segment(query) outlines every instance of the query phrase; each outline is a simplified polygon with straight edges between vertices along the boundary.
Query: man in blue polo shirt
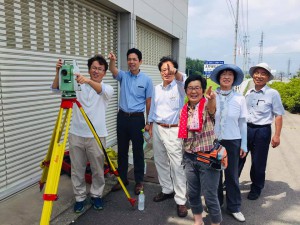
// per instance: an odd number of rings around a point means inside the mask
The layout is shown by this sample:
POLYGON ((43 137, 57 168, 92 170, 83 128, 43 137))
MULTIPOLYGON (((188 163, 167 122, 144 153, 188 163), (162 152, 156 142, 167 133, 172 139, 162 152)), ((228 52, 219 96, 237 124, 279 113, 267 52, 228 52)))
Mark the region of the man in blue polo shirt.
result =
MULTIPOLYGON (((279 93, 266 85, 268 81, 272 80, 274 77, 271 72, 271 68, 265 63, 261 63, 250 68, 249 72, 255 85, 255 88, 249 90, 245 96, 247 104, 248 113, 247 122, 247 137, 248 149, 251 153, 252 162, 250 176, 252 182, 250 191, 247 197, 250 200, 256 200, 260 195, 265 183, 265 174, 270 141, 273 148, 276 148, 280 143, 280 137, 282 126, 282 115, 284 114, 284 110, 279 93), (275 116, 275 131, 273 137, 272 136, 271 125, 273 120, 275 116)), ((240 175, 247 157, 240 158, 239 169, 239 173, 240 175)))
MULTIPOLYGON (((117 117, 117 131, 118 153, 118 170, 120 177, 125 185, 128 185, 127 175, 128 167, 128 158, 129 142, 131 139, 134 163, 135 189, 135 194, 138 195, 143 188, 144 168, 143 136, 142 129, 149 130, 149 125, 145 123, 144 112, 146 107, 146 113, 148 116, 150 108, 153 86, 152 81, 145 73, 141 72, 139 68, 142 63, 142 54, 137 48, 132 48, 127 51, 127 62, 129 71, 125 71, 119 70, 116 66, 116 56, 111 52, 108 57, 110 59, 109 68, 113 75, 113 78, 120 82, 120 92, 119 111, 117 117)), ((117 191, 121 189, 121 185, 118 183, 112 187, 112 191, 117 191)))

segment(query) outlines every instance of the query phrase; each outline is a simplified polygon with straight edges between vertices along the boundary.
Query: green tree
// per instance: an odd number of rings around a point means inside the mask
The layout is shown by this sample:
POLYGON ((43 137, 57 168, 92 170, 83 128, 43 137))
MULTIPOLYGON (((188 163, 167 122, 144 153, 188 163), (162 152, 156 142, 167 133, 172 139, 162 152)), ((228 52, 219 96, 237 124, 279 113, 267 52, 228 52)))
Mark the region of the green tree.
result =
POLYGON ((203 76, 204 72, 203 73, 204 69, 204 61, 197 59, 193 59, 189 57, 187 57, 186 60, 186 74, 188 75, 192 74, 196 75, 200 75, 203 76))
POLYGON ((291 79, 290 82, 286 83, 282 82, 273 82, 270 86, 275 89, 280 93, 283 105, 284 105, 285 109, 292 113, 300 113, 300 89, 299 91, 300 83, 300 79, 298 78, 293 78, 295 79, 291 79))
POLYGON ((294 77, 295 78, 300 78, 300 69, 294 77))

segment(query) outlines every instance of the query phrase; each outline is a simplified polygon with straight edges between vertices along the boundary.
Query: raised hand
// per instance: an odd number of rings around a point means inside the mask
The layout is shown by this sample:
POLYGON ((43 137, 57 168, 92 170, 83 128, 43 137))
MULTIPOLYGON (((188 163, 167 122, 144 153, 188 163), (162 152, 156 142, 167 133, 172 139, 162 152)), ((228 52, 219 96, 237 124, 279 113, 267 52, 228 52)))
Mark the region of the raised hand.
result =
POLYGON ((62 66, 63 62, 61 58, 59 58, 56 64, 56 72, 58 73, 60 69, 62 66))
POLYGON ((208 100, 212 100, 216 98, 216 93, 212 90, 212 86, 210 86, 207 90, 205 94, 205 96, 208 100))
POLYGON ((113 60, 111 61, 116 61, 116 57, 114 53, 112 52, 110 52, 108 56, 108 59, 113 60))
POLYGON ((168 74, 171 75, 175 75, 176 74, 178 70, 174 67, 170 67, 169 63, 167 64, 168 74))

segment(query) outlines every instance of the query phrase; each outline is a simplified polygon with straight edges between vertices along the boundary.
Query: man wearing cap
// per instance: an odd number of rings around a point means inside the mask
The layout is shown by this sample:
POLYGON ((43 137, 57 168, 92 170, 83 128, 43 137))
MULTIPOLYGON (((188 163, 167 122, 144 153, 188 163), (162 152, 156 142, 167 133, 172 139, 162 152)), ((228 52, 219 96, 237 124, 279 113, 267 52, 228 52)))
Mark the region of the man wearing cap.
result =
MULTIPOLYGON (((216 102, 215 127, 214 127, 216 136, 222 145, 226 148, 228 156, 228 166, 225 170, 226 195, 227 211, 237 220, 241 222, 245 222, 245 218, 241 211, 241 194, 239 186, 239 173, 238 175, 239 161, 240 157, 245 157, 247 150, 247 126, 246 122, 247 112, 247 108, 245 98, 239 93, 235 92, 233 87, 241 84, 244 77, 242 70, 238 67, 232 64, 226 64, 218 66, 214 69, 210 77, 211 80, 220 85, 220 86, 216 91, 217 95, 216 98, 216 102)), ((222 173, 221 171, 219 185, 218 196, 220 205, 222 206, 224 197, 223 196, 222 173)))
MULTIPOLYGON (((252 163, 250 173, 250 177, 252 182, 250 191, 247 197, 250 200, 256 200, 260 195, 265 183, 265 174, 270 141, 273 148, 276 148, 280 143, 280 136, 282 125, 282 115, 284 114, 284 110, 279 93, 266 85, 268 81, 272 80, 274 77, 271 72, 271 68, 265 63, 261 63, 252 67, 249 70, 250 75, 253 79, 255 86, 254 88, 249 90, 246 94, 246 99, 248 111, 247 124, 247 132, 248 148, 251 153, 252 163), (275 118, 275 132, 271 140, 272 131, 271 130, 271 126, 274 116, 275 118)), ((241 174, 246 158, 240 159, 239 174, 241 174)))

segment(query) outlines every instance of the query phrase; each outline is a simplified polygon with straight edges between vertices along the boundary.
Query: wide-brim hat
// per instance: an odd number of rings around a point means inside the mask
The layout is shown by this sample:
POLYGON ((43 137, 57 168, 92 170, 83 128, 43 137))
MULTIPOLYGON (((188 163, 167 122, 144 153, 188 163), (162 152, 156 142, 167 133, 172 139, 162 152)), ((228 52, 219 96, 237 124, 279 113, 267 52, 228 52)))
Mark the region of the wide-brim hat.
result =
POLYGON ((267 65, 269 64, 264 63, 261 63, 257 64, 257 65, 250 68, 249 71, 250 76, 253 77, 254 71, 255 69, 260 68, 265 69, 269 74, 269 81, 275 78, 274 77, 274 76, 271 72, 271 68, 267 65))
POLYGON ((241 84, 242 83, 244 78, 244 74, 242 70, 237 66, 232 64, 224 64, 215 68, 212 72, 210 76, 210 79, 216 83, 220 85, 220 81, 219 76, 222 71, 226 70, 230 70, 234 71, 235 75, 233 84, 232 85, 232 86, 236 86, 241 84))

